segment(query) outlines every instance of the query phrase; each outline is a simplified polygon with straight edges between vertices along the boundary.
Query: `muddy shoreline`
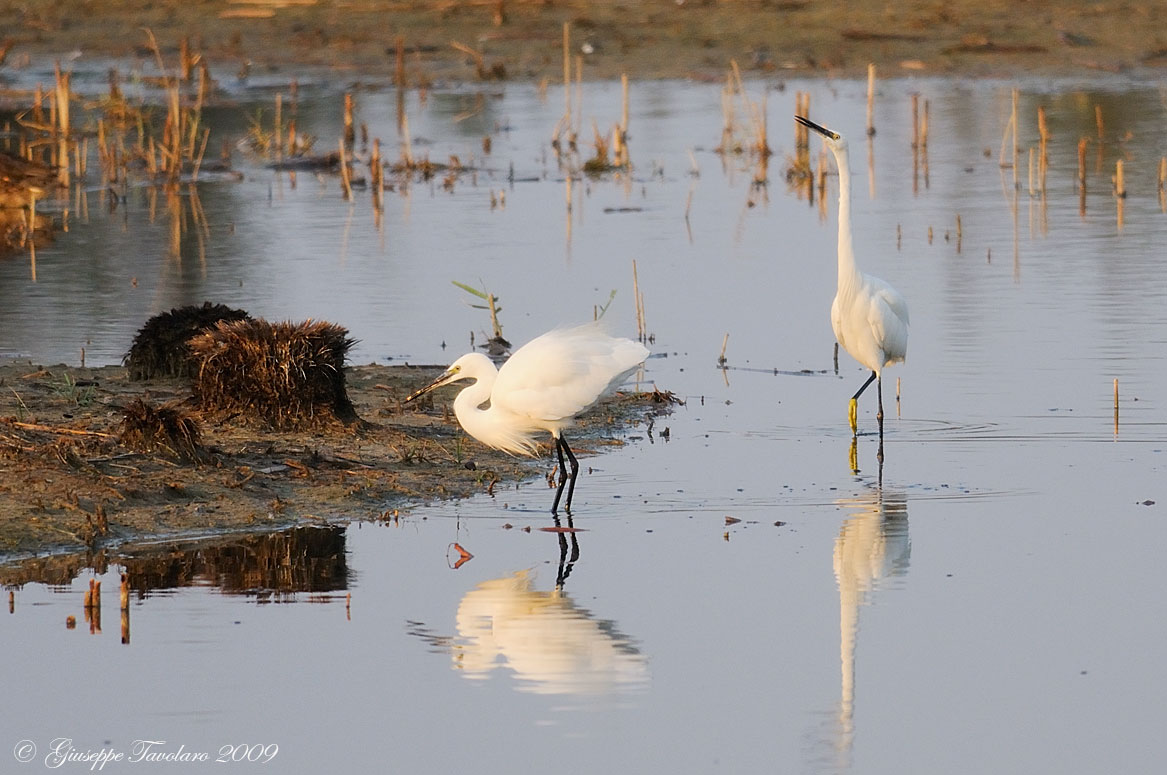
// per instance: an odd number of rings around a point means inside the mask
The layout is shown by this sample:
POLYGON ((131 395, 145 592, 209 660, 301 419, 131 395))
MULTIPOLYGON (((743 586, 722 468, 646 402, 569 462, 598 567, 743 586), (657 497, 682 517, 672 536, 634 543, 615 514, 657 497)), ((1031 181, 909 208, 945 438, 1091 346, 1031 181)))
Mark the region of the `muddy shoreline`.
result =
POLYGON ((1152 4, 1110 5, 1084 0, 1030 3, 1022 8, 1004 0, 979 0, 942 4, 916 0, 892 4, 870 0, 842 3, 813 0, 650 0, 634 3, 569 0, 484 0, 472 3, 369 1, 357 3, 215 0, 196 4, 151 0, 110 3, 54 0, 0 8, 1 50, 0 78, 37 60, 77 62, 108 60, 153 62, 156 55, 145 29, 152 33, 163 56, 172 64, 184 42, 219 72, 238 72, 241 76, 278 73, 293 79, 311 67, 353 77, 403 81, 406 87, 463 81, 563 81, 563 24, 570 26, 570 49, 584 79, 615 78, 626 72, 632 80, 666 78, 721 79, 734 59, 746 73, 844 77, 865 74, 868 63, 876 63, 880 75, 1059 76, 1162 70, 1167 64, 1167 13, 1152 4))
MULTIPOLYGON (((551 458, 517 459, 487 448, 464 434, 450 412, 447 390, 417 409, 401 406, 404 397, 440 372, 444 367, 363 365, 346 368, 348 393, 362 422, 352 427, 336 423, 305 432, 274 431, 234 419, 201 418, 202 436, 210 458, 198 464, 181 461, 163 452, 141 453, 128 448, 117 438, 124 407, 139 396, 155 402, 185 399, 190 389, 178 378, 132 383, 123 367, 81 368, 36 365, 28 361, 0 361, 0 563, 43 554, 111 549, 141 541, 245 531, 263 532, 299 524, 330 524, 361 520, 395 520, 408 505, 487 492, 505 501, 518 484, 553 472, 551 458)), ((625 442, 631 429, 668 408, 658 393, 618 393, 581 418, 576 437, 583 455, 625 442)))

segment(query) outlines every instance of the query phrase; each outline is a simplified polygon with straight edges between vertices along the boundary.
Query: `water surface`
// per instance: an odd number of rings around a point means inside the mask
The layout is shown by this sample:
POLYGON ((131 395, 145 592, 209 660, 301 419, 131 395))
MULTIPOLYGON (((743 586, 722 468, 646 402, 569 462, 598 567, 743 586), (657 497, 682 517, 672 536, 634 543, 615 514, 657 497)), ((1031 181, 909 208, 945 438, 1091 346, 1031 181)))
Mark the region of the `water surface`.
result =
MULTIPOLYGON (((631 270, 635 259, 654 353, 644 377, 687 403, 583 464, 571 536, 548 532, 550 494, 541 478, 463 502, 416 506, 391 523, 358 522, 327 531, 182 544, 94 562, 79 557, 60 575, 9 568, 15 606, 0 628, 11 702, 0 715, 9 744, 71 736, 80 748, 128 748, 143 736, 214 753, 224 744, 277 744, 280 771, 313 773, 337 763, 390 771, 897 772, 1152 771, 1162 756, 1158 687, 1167 677, 1154 645, 1166 637, 1159 596, 1164 418, 1155 387, 1167 378, 1158 160, 1167 150, 1161 92, 1139 83, 1020 84, 1021 148, 1037 145, 1037 105, 1046 106, 1052 135, 1046 193, 1032 195, 997 161, 1015 84, 903 79, 881 83, 872 145, 863 136, 865 84, 846 81, 768 83, 769 185, 752 188, 754 160, 720 157, 720 87, 682 82, 632 84, 629 175, 574 180, 570 187, 549 145, 563 93, 524 85, 404 96, 414 146, 438 161, 456 153, 479 169, 445 189, 440 178, 389 192, 379 226, 365 190, 346 203, 334 177, 286 176, 236 157, 245 180, 197 186, 208 230, 182 229, 176 247, 163 192, 136 188, 112 214, 91 191, 88 212, 37 254, 35 282, 26 256, 0 262, 0 351, 43 362, 116 363, 147 316, 206 298, 273 319, 327 318, 351 329, 355 361, 447 362, 484 336, 490 322, 450 280, 484 285, 501 297, 504 334, 518 344, 557 324, 585 320, 617 290, 606 317, 617 332, 636 333, 631 270), (794 92, 810 90, 814 119, 851 137, 857 260, 903 292, 913 315, 908 362, 886 372, 884 466, 878 466, 873 391, 862 397, 854 473, 845 402, 867 375, 844 353, 834 374, 828 313, 835 283, 834 178, 825 212, 786 189, 783 173, 793 149, 794 92), (929 102, 927 174, 911 146, 911 94, 929 102), (81 593, 99 570, 106 597, 101 634, 89 633, 81 593), (128 644, 120 643, 116 591, 121 571, 135 579, 128 644), (1116 159, 1125 159, 1128 195, 1120 229, 1110 180, 1116 159), (1078 137, 1090 141, 1085 215, 1075 188, 1078 137), (1114 428, 1113 379, 1121 381, 1120 425, 1114 428), (456 542, 475 556, 455 571, 456 542), (1096 142, 1095 104, 1105 115, 1103 142, 1096 142), (715 368, 727 332, 727 370, 715 368)), ((298 122, 330 147, 339 133, 340 94, 324 84, 301 92, 298 122)), ((393 156, 400 145, 394 92, 360 93, 360 118, 393 156)), ((593 116, 602 133, 620 117, 618 84, 585 85, 581 153, 586 159, 593 116)), ((217 137, 237 137, 270 91, 255 90, 210 118, 217 137)))

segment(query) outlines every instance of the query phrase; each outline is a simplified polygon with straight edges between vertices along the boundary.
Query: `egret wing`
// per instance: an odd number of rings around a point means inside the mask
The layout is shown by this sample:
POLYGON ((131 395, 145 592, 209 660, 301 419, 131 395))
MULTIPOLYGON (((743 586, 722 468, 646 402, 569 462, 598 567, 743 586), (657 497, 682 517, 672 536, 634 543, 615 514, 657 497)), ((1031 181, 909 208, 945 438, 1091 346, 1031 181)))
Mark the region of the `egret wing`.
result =
POLYGON ((491 404, 512 413, 550 422, 568 419, 593 405, 600 397, 620 384, 647 356, 648 350, 636 342, 610 337, 594 324, 572 328, 556 329, 533 340, 516 351, 500 370, 491 395, 491 404))
POLYGON ((873 333, 885 356, 885 363, 901 361, 906 357, 908 335, 909 315, 906 302, 896 290, 880 280, 874 290, 868 316, 873 333))

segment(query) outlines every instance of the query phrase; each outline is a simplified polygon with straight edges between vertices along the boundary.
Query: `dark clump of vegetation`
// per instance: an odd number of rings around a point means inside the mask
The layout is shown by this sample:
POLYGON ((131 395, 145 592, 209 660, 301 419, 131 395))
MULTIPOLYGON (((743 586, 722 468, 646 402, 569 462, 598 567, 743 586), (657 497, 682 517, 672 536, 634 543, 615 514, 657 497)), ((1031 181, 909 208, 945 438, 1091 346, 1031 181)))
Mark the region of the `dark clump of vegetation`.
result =
POLYGON ((221 304, 212 304, 208 301, 201 305, 189 305, 156 315, 148 320, 138 332, 128 353, 123 360, 131 380, 143 380, 166 376, 194 376, 194 371, 187 340, 221 321, 234 321, 251 319, 244 310, 230 308, 221 304))
POLYGON ((161 453, 179 460, 194 462, 205 459, 208 455, 201 441, 201 431, 197 421, 186 412, 176 403, 155 406, 138 397, 124 409, 118 435, 119 441, 132 450, 144 453, 161 453))
POLYGON ((192 386, 195 399, 202 410, 233 413, 283 430, 322 424, 335 419, 347 424, 355 423, 358 418, 346 391, 344 365, 346 354, 355 343, 344 327, 322 321, 270 323, 261 319, 220 323, 188 341, 196 368, 192 386))

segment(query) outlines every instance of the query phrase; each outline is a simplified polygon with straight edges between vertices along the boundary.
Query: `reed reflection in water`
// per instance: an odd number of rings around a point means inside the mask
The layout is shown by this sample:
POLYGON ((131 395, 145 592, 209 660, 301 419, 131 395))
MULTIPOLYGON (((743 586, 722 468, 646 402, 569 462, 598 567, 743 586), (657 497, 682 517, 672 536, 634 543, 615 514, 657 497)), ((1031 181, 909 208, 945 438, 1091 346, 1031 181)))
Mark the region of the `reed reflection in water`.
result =
POLYGON ((90 570, 98 575, 105 574, 111 564, 123 567, 130 591, 140 599, 155 591, 195 586, 214 586, 226 593, 255 595, 261 602, 271 601, 274 596, 293 596, 299 592, 318 593, 345 590, 349 583, 345 528, 306 526, 273 533, 227 536, 87 554, 82 553, 35 558, 0 569, 0 584, 9 589, 18 589, 26 583, 43 583, 55 586, 67 586, 90 570))

